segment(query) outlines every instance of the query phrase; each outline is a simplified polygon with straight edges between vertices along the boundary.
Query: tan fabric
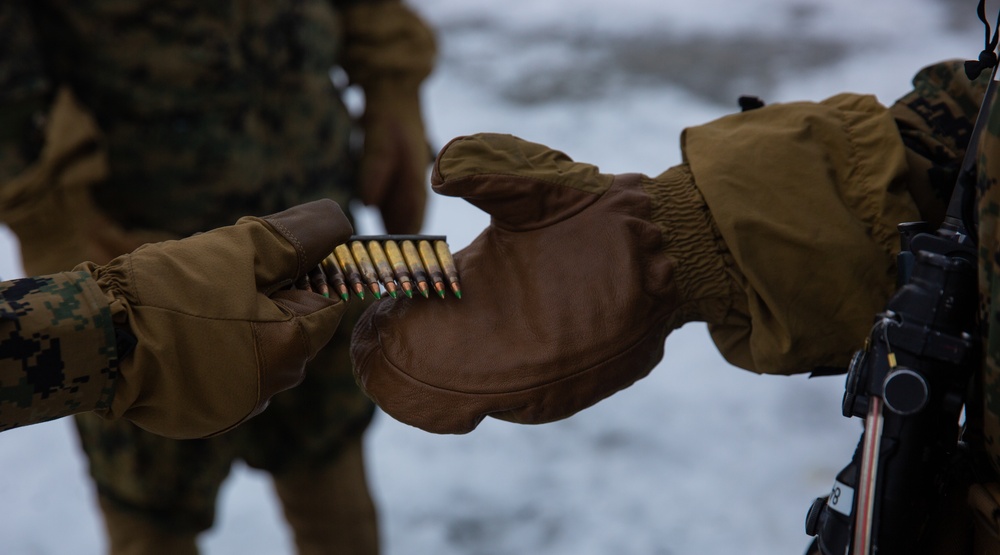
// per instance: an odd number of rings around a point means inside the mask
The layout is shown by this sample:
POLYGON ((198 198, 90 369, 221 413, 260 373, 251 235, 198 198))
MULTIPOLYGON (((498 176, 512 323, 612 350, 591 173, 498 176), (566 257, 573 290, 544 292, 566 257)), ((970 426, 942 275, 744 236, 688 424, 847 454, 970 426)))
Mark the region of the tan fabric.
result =
POLYGON ((145 243, 169 238, 166 234, 140 231, 126 232, 107 218, 96 206, 91 197, 91 187, 108 175, 107 157, 102 142, 102 137, 91 115, 79 105, 71 91, 64 87, 58 93, 51 109, 45 129, 45 145, 38 160, 19 175, 0 187, 0 220, 9 225, 20 241, 22 259, 27 275, 39 275, 69 270, 74 266, 66 261, 87 260, 102 264, 145 243))
POLYGON ((419 87, 432 69, 437 54, 433 32, 414 12, 397 0, 356 5, 344 11, 345 32, 347 37, 344 65, 352 81, 361 85, 365 94, 365 110, 361 122, 364 133, 364 145, 359 170, 360 198, 365 204, 379 207, 387 233, 417 233, 422 226, 427 199, 426 177, 433 155, 426 136, 420 103, 419 87))
POLYGON ((646 375, 662 357, 665 334, 688 319, 706 318, 700 311, 724 314, 733 300, 726 298, 732 290, 719 255, 723 249, 710 226, 710 218, 687 174, 679 170, 655 180, 636 174, 611 176, 554 150, 507 135, 482 134, 455 139, 440 153, 431 182, 438 193, 464 198, 492 215, 491 224, 472 244, 454 255, 462 280, 463 298, 430 303, 422 299, 384 299, 366 311, 356 327, 351 346, 359 383, 386 412, 403 422, 437 433, 471 432, 486 415, 519 423, 541 423, 564 418, 603 399, 646 375), (681 294, 700 294, 711 300, 684 298, 681 294), (666 220, 682 228, 675 237, 666 220))
POLYGON ((89 263, 78 267, 91 272, 105 293, 117 324, 126 325, 139 340, 134 352, 123 360, 114 399, 105 416, 125 417, 148 431, 174 438, 201 437, 225 431, 263 410, 272 395, 301 382, 305 363, 332 337, 345 305, 311 292, 286 289, 350 235, 352 228, 337 204, 328 199, 305 204, 266 218, 245 217, 236 224, 182 240, 149 244, 102 267, 89 263))
POLYGON ((899 249, 896 224, 920 219, 906 186, 907 165, 903 146, 891 114, 871 96, 843 94, 819 103, 778 104, 739 114, 686 130, 683 137, 685 158, 741 274, 747 301, 745 312, 733 311, 725 322, 710 326, 712 336, 727 360, 736 365, 757 372, 786 374, 846 365, 869 331, 872 319, 895 289, 895 256, 899 249))

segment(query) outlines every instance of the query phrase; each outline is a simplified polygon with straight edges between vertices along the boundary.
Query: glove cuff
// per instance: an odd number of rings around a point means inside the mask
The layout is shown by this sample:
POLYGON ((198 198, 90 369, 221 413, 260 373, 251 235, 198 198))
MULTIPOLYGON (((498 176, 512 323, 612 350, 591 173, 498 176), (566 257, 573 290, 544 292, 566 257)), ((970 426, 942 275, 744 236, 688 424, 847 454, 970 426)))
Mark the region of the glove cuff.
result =
POLYGON ((675 328, 692 321, 721 323, 735 304, 741 300, 745 303, 743 290, 738 286, 739 274, 703 197, 696 187, 689 167, 685 164, 671 168, 654 179, 645 178, 641 184, 652 200, 651 218, 663 233, 663 254, 674 262, 674 280, 678 289, 680 303, 671 318, 671 327, 675 328))
POLYGON ((390 77, 385 77, 374 81, 364 86, 365 104, 365 113, 369 115, 375 113, 390 113, 400 115, 412 115, 421 122, 420 81, 397 80, 390 77))

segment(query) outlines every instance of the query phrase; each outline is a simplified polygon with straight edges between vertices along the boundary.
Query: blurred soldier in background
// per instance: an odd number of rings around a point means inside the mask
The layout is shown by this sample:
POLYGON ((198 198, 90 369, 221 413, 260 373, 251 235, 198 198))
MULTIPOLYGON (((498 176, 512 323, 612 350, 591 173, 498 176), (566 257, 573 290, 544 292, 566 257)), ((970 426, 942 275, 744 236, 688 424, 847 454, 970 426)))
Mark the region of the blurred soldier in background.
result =
MULTIPOLYGON (((100 265, 149 241, 187 236, 233 222, 240 216, 273 213, 310 199, 331 198, 346 208, 353 197, 380 209, 387 232, 418 232, 424 215, 426 170, 430 157, 420 113, 419 87, 434 65, 434 36, 425 24, 399 1, 149 2, 24 0, 0 4, 0 218, 18 235, 25 271, 31 276, 67 270, 86 259, 100 265), (352 121, 332 77, 340 70, 364 92, 363 151, 352 156, 352 121), (55 136, 47 121, 60 120, 67 136, 55 136)), ((197 553, 196 535, 212 526, 218 490, 236 459, 270 472, 300 553, 377 553, 376 513, 365 481, 362 439, 374 407, 356 390, 347 348, 356 308, 328 346, 311 361, 304 384, 273 399, 269 411, 219 438, 183 442, 167 440, 120 420, 109 422, 88 414, 77 420, 109 534, 111 553, 197 553)), ((232 361, 220 350, 214 361, 222 373, 232 361)), ((217 278, 225 284, 235 269, 219 265, 217 278)))

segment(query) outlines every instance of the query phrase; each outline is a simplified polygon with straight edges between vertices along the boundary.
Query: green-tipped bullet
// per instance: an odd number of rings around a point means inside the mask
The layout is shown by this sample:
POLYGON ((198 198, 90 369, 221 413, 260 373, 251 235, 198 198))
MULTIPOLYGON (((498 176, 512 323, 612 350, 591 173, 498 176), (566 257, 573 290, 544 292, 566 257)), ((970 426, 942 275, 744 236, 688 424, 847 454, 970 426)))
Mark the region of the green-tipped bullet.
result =
POLYGON ((425 240, 420 240, 417 246, 419 255, 429 276, 429 284, 442 299, 445 297, 445 280, 440 263, 430 242, 425 240))
POLYGON ((434 246, 434 250, 441 265, 443 271, 449 283, 449 287, 457 298, 461 299, 461 291, 459 283, 459 278, 457 269, 455 262, 445 241, 435 241, 434 246))
POLYGON ((334 251, 334 255, 344 274, 346 280, 353 289, 358 297, 362 300, 364 299, 364 283, 362 279, 360 271, 347 245, 338 245, 334 251))
POLYGON ((346 285, 344 276, 333 253, 332 253, 323 260, 321 264, 326 274, 327 279, 337 292, 342 300, 349 301, 349 290, 346 285))
POLYGON ((377 299, 381 298, 378 273, 376 268, 366 249, 364 244, 360 241, 353 241, 350 248, 352 255, 358 266, 362 279, 368 287, 374 297, 377 299))
POLYGON ((380 243, 376 240, 367 241, 367 246, 368 252, 374 265, 379 278, 385 288, 387 293, 393 298, 397 297, 396 291, 397 287, 392 267, 380 243))
POLYGON ((395 280, 408 298, 412 298, 412 288, 411 277, 399 245, 393 240, 387 240, 384 244, 384 252, 395 276, 395 280))
POLYGON ((404 240, 400 245, 405 262, 419 291, 425 298, 429 298, 429 291, 430 287, 428 283, 427 271, 422 262, 416 247, 411 240, 404 240))

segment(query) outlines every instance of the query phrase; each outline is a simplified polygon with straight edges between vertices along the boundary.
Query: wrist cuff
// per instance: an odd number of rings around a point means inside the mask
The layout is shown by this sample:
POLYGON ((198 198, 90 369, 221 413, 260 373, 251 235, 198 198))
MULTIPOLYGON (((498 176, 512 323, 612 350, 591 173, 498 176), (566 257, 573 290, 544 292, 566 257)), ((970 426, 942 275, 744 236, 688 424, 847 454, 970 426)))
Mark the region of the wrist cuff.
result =
POLYGON ((675 278, 681 302, 673 316, 675 328, 687 322, 700 321, 719 323, 723 321, 736 301, 744 295, 736 278, 739 272, 736 268, 701 193, 696 188, 689 167, 685 164, 671 168, 654 179, 643 178, 643 187, 652 199, 652 220, 663 232, 663 254, 675 262, 675 278))

